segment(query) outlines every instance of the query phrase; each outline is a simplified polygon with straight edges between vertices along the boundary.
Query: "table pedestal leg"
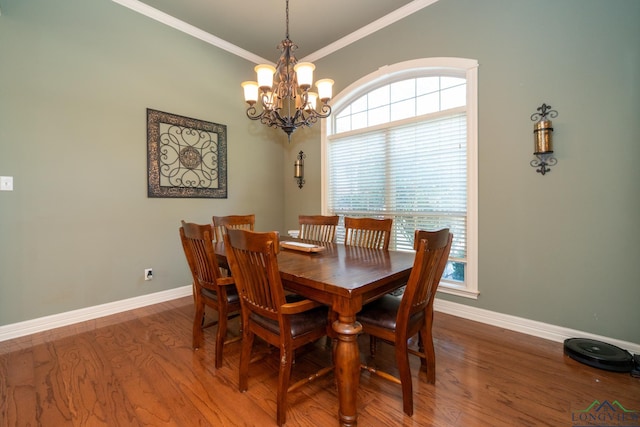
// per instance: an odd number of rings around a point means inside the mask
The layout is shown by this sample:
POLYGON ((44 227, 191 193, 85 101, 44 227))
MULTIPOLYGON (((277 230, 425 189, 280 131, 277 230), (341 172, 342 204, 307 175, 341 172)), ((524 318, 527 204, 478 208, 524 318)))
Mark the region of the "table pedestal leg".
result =
POLYGON ((362 326, 356 321, 354 316, 339 316, 339 319, 333 323, 333 329, 338 333, 337 347, 335 353, 335 374, 337 385, 339 404, 339 409, 340 425, 344 427, 355 427, 357 424, 357 393, 359 385, 360 369, 359 350, 357 340, 358 334, 362 331, 362 326))

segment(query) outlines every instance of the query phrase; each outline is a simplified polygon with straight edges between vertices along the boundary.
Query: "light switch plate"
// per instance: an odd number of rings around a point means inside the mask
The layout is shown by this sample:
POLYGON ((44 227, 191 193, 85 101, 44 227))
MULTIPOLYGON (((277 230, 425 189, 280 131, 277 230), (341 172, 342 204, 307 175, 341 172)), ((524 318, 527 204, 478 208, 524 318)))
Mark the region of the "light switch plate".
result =
POLYGON ((13 191, 13 177, 7 176, 0 176, 0 191, 13 191))

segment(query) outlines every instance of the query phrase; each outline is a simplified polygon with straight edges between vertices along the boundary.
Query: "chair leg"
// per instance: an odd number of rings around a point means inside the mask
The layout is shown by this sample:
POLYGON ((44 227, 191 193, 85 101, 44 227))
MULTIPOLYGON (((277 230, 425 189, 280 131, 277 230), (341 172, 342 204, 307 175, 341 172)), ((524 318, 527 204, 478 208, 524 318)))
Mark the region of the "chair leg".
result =
MULTIPOLYGON (((425 354, 424 341, 423 336, 423 332, 421 329, 418 334, 418 353, 423 355, 425 354)), ((425 368, 425 370, 427 365, 427 361, 426 357, 419 356, 421 361, 421 366, 425 368)))
POLYGON ((372 358, 375 357, 377 349, 377 339, 375 336, 371 335, 370 336, 370 354, 372 358))
POLYGON ((403 410, 407 415, 412 416, 413 412, 412 380, 409 362, 408 344, 406 340, 396 342, 395 349, 396 357, 401 383, 403 399, 403 410))
POLYGON ((286 423, 287 394, 293 360, 293 351, 290 346, 281 345, 280 354, 280 360, 279 375, 277 395, 277 422, 280 427, 286 423))
POLYGON ((215 362, 215 367, 219 369, 222 365, 224 343, 227 331, 228 312, 224 308, 220 307, 218 314, 218 329, 216 335, 215 362))
POLYGON ((431 384, 435 383, 435 379, 436 373, 435 368, 436 362, 436 358, 431 329, 427 326, 420 330, 420 338, 422 342, 422 346, 423 348, 422 353, 426 356, 423 364, 426 368, 427 376, 427 382, 431 384))
POLYGON ((239 371, 239 389, 242 393, 248 389, 248 372, 251 355, 251 352, 254 339, 254 333, 249 331, 249 326, 245 322, 245 328, 243 332, 242 347, 240 356, 239 371))
POLYGON ((192 345, 193 349, 197 349, 201 347, 203 340, 204 336, 202 326, 204 319, 204 303, 198 298, 193 303, 195 303, 195 311, 193 324, 192 341, 192 345))

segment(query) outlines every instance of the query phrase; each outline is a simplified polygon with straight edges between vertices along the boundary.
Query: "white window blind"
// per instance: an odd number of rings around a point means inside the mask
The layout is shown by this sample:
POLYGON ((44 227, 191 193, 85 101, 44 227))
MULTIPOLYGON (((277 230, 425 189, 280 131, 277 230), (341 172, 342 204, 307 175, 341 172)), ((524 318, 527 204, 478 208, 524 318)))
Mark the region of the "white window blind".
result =
POLYGON ((331 137, 328 146, 328 159, 330 166, 328 180, 328 208, 331 213, 343 216, 389 217, 394 219, 394 228, 390 247, 394 249, 413 249, 413 233, 417 229, 431 229, 450 228, 455 237, 450 258, 464 262, 466 255, 466 196, 467 180, 466 114, 459 112, 450 116, 429 119, 342 137, 331 137))

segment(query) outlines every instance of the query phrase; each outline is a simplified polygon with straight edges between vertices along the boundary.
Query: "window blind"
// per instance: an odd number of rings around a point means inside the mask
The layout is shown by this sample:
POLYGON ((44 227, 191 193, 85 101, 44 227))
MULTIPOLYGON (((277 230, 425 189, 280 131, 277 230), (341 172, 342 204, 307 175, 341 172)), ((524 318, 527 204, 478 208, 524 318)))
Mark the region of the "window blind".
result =
MULTIPOLYGON (((467 143, 466 112, 457 112, 452 115, 430 119, 343 136, 330 137, 328 148, 328 208, 331 213, 343 216, 361 216, 394 218, 394 225, 390 249, 413 249, 414 229, 432 230, 448 227, 455 235, 450 257, 454 261, 466 262, 467 174, 467 143)), ((345 230, 339 226, 337 233, 339 242, 345 230)))

